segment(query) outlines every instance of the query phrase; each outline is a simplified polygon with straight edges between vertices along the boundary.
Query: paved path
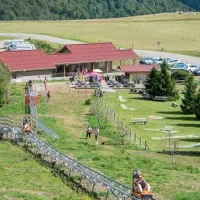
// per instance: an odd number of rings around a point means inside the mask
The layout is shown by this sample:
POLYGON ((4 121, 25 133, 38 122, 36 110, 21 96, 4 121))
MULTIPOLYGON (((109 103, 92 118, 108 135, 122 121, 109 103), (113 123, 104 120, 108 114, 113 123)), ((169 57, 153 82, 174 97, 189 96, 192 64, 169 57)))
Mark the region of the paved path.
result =
MULTIPOLYGON (((46 41, 51 42, 62 44, 79 44, 83 43, 83 42, 66 39, 64 39, 56 37, 46 35, 34 34, 13 33, 0 33, 0 36, 10 36, 16 38, 25 39, 30 37, 32 39, 42 40, 46 41)), ((179 59, 184 62, 186 62, 200 66, 200 58, 189 56, 177 54, 171 53, 161 52, 145 50, 135 50, 136 53, 141 57, 146 57, 150 56, 151 57, 160 57, 158 56, 165 57, 171 57, 179 59)), ((1 40, 0 47, 2 47, 2 42, 1 40)))

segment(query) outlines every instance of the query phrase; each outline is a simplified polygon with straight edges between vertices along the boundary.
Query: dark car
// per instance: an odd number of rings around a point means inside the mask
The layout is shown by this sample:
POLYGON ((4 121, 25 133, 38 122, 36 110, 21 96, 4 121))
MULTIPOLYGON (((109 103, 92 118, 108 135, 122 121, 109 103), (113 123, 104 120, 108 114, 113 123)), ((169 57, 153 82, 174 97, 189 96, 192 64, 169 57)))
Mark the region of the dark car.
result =
POLYGON ((199 69, 195 69, 193 72, 193 75, 198 76, 200 76, 200 68, 197 68, 199 69))

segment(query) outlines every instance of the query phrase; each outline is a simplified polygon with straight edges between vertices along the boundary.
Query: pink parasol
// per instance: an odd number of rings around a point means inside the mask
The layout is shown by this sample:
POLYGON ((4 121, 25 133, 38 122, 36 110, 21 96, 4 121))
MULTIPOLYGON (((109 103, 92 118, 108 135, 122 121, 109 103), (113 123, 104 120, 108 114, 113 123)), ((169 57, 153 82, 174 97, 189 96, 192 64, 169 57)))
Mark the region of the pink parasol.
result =
POLYGON ((98 76, 100 75, 96 72, 93 72, 89 73, 89 76, 98 76))

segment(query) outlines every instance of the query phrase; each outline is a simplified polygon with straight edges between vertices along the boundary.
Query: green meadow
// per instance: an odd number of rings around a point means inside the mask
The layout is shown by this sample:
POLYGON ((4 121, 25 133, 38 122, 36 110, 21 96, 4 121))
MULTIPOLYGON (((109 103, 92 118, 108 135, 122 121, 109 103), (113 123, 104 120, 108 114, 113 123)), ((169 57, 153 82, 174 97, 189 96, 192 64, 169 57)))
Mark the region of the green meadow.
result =
MULTIPOLYGON (((163 121, 158 121, 148 122, 146 126, 159 128, 165 125, 172 125, 179 130, 178 134, 186 133, 190 130, 199 135, 197 131, 197 127, 199 123, 192 119, 193 116, 186 116, 190 118, 188 123, 178 109, 172 108, 168 102, 150 102, 141 100, 139 95, 128 94, 127 90, 121 90, 114 94, 106 94, 104 99, 111 108, 115 109, 120 118, 124 118, 127 123, 135 129, 140 136, 149 141, 150 148, 148 151, 138 150, 132 142, 124 145, 113 145, 112 144, 101 145, 102 141, 117 140, 116 131, 110 122, 105 129, 100 129, 100 145, 95 145, 94 135, 90 140, 85 140, 86 128, 89 123, 93 128, 98 124, 96 118, 92 115, 90 105, 85 105, 85 102, 88 98, 93 99, 93 91, 85 90, 71 90, 66 87, 65 83, 60 83, 56 90, 51 85, 52 96, 51 101, 46 105, 44 98, 38 108, 40 119, 58 134, 59 140, 54 140, 48 136, 43 135, 41 136, 44 140, 58 149, 65 154, 75 158, 92 168, 101 172, 108 176, 125 184, 131 187, 132 175, 133 169, 138 168, 142 170, 146 180, 150 183, 155 196, 160 200, 182 200, 187 199, 196 200, 199 196, 200 168, 199 153, 198 149, 185 153, 177 153, 176 158, 176 164, 172 166, 172 156, 162 151, 163 144, 151 140, 151 136, 161 136, 161 133, 148 132, 142 130, 142 125, 130 125, 131 113, 121 109, 117 100, 117 95, 121 95, 128 100, 124 103, 128 106, 138 108, 131 114, 135 117, 145 117, 151 115, 157 115, 165 117, 163 121), (182 127, 184 123, 189 126, 182 127), (177 122, 180 126, 176 125, 177 122)), ((47 199, 51 195, 52 199, 88 199, 87 195, 77 193, 71 189, 70 185, 64 184, 60 178, 51 173, 51 169, 45 167, 38 163, 29 153, 24 151, 21 147, 14 146, 10 143, 2 140, 0 143, 1 154, 0 161, 1 165, 0 169, 3 177, 0 188, 0 195, 5 199, 47 199)), ((11 84, 11 103, 2 108, 0 114, 3 115, 16 113, 17 114, 23 113, 22 93, 24 86, 19 84, 11 84)), ((182 141, 180 143, 189 144, 193 142, 188 140, 182 141)), ((99 199, 103 198, 103 194, 99 194, 99 199)))
POLYGON ((133 17, 114 19, 86 20, 51 21, 23 21, 1 22, 0 27, 0 32, 15 33, 28 33, 43 34, 76 40, 79 40, 87 42, 105 42, 109 41, 113 42, 116 46, 128 48, 132 48, 138 49, 157 50, 157 42, 161 42, 161 50, 168 52, 173 52, 197 56, 200 56, 200 15, 199 13, 188 13, 180 14, 172 13, 170 14, 162 14, 133 17))

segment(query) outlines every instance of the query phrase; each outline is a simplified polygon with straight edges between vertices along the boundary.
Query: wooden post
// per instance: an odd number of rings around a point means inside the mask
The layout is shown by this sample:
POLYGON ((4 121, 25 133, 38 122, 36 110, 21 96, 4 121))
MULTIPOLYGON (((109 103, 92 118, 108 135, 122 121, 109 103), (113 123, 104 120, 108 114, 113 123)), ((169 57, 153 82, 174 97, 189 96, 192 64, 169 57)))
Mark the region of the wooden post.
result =
POLYGON ((147 142, 145 140, 145 150, 147 150, 147 142))
POLYGON ((137 138, 136 132, 134 135, 134 142, 136 142, 137 138))
POLYGON ((65 78, 66 68, 65 70, 66 66, 65 64, 64 67, 64 76, 65 78))
POLYGON ((139 140, 140 148, 141 146, 142 140, 141 136, 139 140))

